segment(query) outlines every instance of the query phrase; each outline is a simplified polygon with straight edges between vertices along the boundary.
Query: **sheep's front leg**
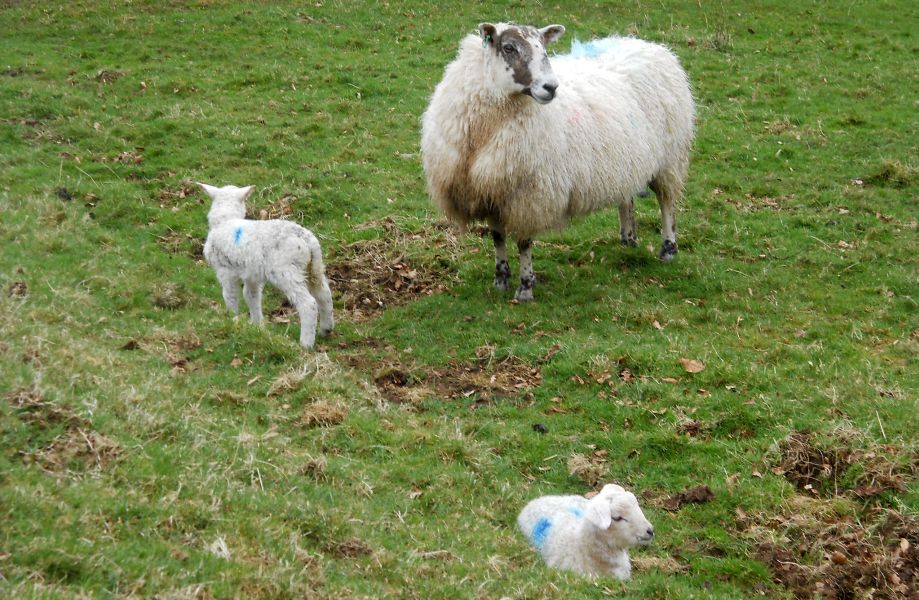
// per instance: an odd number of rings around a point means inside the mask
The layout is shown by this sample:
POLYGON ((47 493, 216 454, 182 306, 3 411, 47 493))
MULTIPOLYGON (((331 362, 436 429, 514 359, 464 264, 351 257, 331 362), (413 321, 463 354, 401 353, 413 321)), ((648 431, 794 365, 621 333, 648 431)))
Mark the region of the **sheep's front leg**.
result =
POLYGON ((262 320, 262 308, 261 303, 263 288, 263 284, 252 281, 244 281, 243 286, 243 294, 250 313, 250 320, 253 324, 260 325, 262 320))
POLYGON ((521 302, 528 302, 534 300, 533 291, 536 283, 536 279, 532 265, 532 241, 528 239, 518 241, 517 245, 519 253, 520 271, 520 285, 515 294, 515 299, 521 302))
POLYGON ((634 204, 633 198, 628 198, 627 200, 620 203, 618 207, 620 220, 620 237, 622 245, 633 247, 637 246, 636 223, 635 219, 634 204))
POLYGON ((504 291, 508 288, 510 276, 510 270, 507 255, 504 232, 498 226, 493 226, 491 232, 495 248, 495 266, 494 287, 499 290, 504 291))
POLYGON ((232 272, 228 271, 218 270, 216 274, 221 285, 223 298, 227 309, 233 314, 234 319, 238 316, 239 308, 239 301, 238 294, 239 280, 232 272))

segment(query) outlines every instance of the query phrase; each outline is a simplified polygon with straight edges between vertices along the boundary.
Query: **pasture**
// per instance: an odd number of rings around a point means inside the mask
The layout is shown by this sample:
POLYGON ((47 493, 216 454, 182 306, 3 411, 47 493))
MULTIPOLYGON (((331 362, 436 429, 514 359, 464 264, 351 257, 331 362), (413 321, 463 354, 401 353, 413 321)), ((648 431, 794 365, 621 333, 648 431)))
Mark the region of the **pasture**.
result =
POLYGON ((320 0, 308 2, 14 2, 0 4, 0 596, 12 598, 131 597, 182 598, 904 598, 919 595, 919 125, 917 4, 902 0, 835 2, 371 2, 320 0), (420 114, 461 38, 484 20, 567 26, 552 52, 564 53, 573 40, 627 33, 666 44, 678 55, 693 84, 699 119, 686 193, 678 214, 680 253, 671 265, 657 261, 659 213, 654 197, 636 201, 639 248, 621 247, 616 209, 582 219, 535 242, 536 302, 519 304, 492 288, 492 243, 484 229, 457 232, 430 206, 418 153, 420 114), (209 201, 193 182, 258 186, 249 201, 253 218, 289 218, 313 230, 322 241, 336 312, 336 332, 307 353, 297 343, 300 322, 278 294, 266 293, 266 326, 231 321, 202 252, 209 201), (610 480, 634 491, 657 532, 653 545, 633 550, 633 580, 587 579, 547 569, 514 526, 521 506, 542 493, 585 493, 610 480))

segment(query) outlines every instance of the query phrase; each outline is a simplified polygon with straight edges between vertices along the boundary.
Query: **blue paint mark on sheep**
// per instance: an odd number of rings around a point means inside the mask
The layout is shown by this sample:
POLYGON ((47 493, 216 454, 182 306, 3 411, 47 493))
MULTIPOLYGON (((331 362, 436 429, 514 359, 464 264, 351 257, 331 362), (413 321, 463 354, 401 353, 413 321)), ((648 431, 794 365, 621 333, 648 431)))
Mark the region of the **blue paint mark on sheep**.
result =
POLYGON ((595 58, 615 48, 620 42, 619 38, 612 37, 603 39, 593 40, 583 43, 576 39, 573 40, 570 52, 566 54, 557 56, 556 58, 595 58))
POLYGON ((241 227, 237 227, 234 231, 234 244, 238 246, 241 242, 241 240, 243 233, 243 228, 241 227))
POLYGON ((552 524, 550 520, 546 518, 540 518, 534 526, 533 531, 531 536, 532 542, 537 549, 541 550, 545 544, 550 530, 551 530, 552 524))
POLYGON ((583 517, 583 511, 579 507, 573 506, 568 508, 568 512, 575 516, 575 517, 579 519, 579 518, 583 517))

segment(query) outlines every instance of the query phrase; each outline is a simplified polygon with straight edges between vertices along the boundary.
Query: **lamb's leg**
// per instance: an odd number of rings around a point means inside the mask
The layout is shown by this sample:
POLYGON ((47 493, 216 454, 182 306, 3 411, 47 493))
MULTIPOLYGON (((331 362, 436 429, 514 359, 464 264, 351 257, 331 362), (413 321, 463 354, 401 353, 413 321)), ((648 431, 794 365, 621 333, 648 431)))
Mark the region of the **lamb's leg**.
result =
POLYGON ((649 184, 657 197, 661 212, 661 226, 662 246, 659 257, 662 261, 671 262, 677 253, 675 214, 676 204, 681 188, 681 183, 675 178, 666 174, 661 174, 649 184))
POLYGON ((308 279, 307 284, 309 291, 315 299, 318 305, 319 336, 327 336, 331 332, 334 326, 334 321, 331 291, 326 277, 323 275, 319 277, 312 277, 308 279))
POLYGON ((637 246, 636 225, 634 207, 634 199, 630 197, 626 200, 620 203, 618 207, 620 220, 620 237, 622 245, 633 247, 637 246))
POLYGON ((515 299, 521 302, 528 302, 534 300, 533 291, 536 283, 536 279, 532 265, 532 240, 518 240, 517 245, 519 253, 520 271, 520 285, 515 294, 515 299))
POLYGON ((250 313, 250 320, 253 324, 260 325, 262 320, 262 308, 261 304, 263 288, 264 284, 259 282, 246 280, 243 285, 243 294, 250 313))
POLYGON ((499 290, 504 291, 508 288, 510 276, 510 270, 507 255, 504 232, 499 226, 492 224, 492 228, 491 233, 495 248, 495 266, 494 287, 499 290))
POLYGON ((216 274, 222 288, 222 293, 225 304, 227 308, 235 318, 238 316, 239 308, 239 300, 238 296, 239 280, 231 271, 217 270, 216 274))
POLYGON ((311 348, 315 341, 317 321, 317 302, 310 293, 303 280, 303 275, 295 269, 284 269, 286 270, 275 271, 269 274, 269 281, 285 294, 288 299, 298 312, 301 323, 300 344, 306 348, 311 348))

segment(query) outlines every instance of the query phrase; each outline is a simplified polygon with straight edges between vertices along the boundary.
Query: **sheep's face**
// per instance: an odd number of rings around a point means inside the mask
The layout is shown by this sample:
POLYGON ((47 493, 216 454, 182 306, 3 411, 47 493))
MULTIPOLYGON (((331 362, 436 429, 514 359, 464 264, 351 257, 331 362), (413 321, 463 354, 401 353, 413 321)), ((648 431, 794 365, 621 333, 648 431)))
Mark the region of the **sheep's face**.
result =
POLYGON ((605 531, 607 540, 614 546, 622 548, 648 544, 653 539, 654 533, 653 526, 645 517, 634 494, 626 491, 620 486, 612 484, 606 484, 600 493, 589 500, 585 512, 585 517, 594 525, 600 529, 605 531))
POLYGON ((218 188, 204 183, 198 183, 212 199, 212 204, 208 216, 209 225, 213 225, 222 221, 232 219, 241 219, 245 217, 246 210, 245 201, 254 189, 254 185, 242 188, 230 185, 218 188))
POLYGON ((496 86, 510 94, 522 93, 530 96, 540 104, 547 104, 553 100, 559 84, 550 64, 545 46, 559 38, 566 29, 560 25, 552 25, 539 29, 528 26, 482 23, 479 27, 484 49, 487 54, 487 62, 492 68, 492 78, 496 86))

